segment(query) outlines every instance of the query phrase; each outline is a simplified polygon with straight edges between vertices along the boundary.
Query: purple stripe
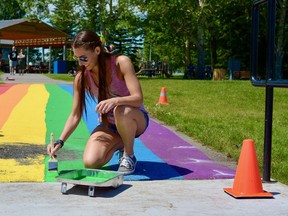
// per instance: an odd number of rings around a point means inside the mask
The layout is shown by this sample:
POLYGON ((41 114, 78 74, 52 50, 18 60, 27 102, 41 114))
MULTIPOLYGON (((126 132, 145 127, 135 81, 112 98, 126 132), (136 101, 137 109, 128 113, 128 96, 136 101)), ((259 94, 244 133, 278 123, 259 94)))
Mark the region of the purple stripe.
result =
POLYGON ((175 167, 179 167, 179 170, 175 169, 180 173, 178 174, 183 175, 184 179, 221 179, 234 178, 235 174, 235 170, 230 169, 219 163, 208 158, 205 154, 189 143, 182 139, 172 131, 150 119, 149 126, 144 134, 139 138, 146 146, 166 163, 175 167), (180 172, 184 169, 182 168, 190 170, 189 174, 180 172))

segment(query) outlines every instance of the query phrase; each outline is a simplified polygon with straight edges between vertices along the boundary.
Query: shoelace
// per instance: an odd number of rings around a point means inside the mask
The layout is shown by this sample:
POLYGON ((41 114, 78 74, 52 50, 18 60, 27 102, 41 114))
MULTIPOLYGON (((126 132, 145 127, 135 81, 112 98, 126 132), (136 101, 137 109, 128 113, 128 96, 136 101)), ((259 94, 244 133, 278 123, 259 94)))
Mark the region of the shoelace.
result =
POLYGON ((134 162, 133 161, 130 157, 124 156, 121 158, 121 162, 120 166, 123 166, 127 168, 132 168, 134 166, 134 162))
POLYGON ((124 151, 125 150, 121 151, 120 150, 116 153, 118 157, 118 163, 120 164, 122 160, 124 152, 124 151))

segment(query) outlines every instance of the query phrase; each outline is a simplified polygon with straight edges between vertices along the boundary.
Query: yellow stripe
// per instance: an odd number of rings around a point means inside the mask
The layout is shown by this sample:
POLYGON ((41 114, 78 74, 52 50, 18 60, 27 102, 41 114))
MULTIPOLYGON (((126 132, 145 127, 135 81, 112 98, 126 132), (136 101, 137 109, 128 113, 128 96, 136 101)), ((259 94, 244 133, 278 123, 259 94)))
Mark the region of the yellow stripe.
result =
MULTIPOLYGON (((32 84, 29 88, 27 93, 19 103, 15 106, 8 119, 1 129, 2 136, 0 139, 0 146, 5 147, 5 144, 14 145, 29 144, 35 144, 40 146, 45 144, 46 140, 46 128, 45 117, 46 105, 50 94, 46 90, 45 85, 41 84, 32 84)), ((43 151, 43 155, 36 155, 32 158, 10 159, 0 159, 0 181, 10 182, 19 181, 44 181, 44 157, 45 151, 43 151)))
POLYGON ((43 156, 39 156, 36 158, 30 159, 30 161, 34 165, 20 165, 22 164, 13 159, 0 159, 1 168, 0 169, 0 182, 43 182, 44 180, 44 173, 43 156), (38 164, 35 162, 38 161, 38 164))

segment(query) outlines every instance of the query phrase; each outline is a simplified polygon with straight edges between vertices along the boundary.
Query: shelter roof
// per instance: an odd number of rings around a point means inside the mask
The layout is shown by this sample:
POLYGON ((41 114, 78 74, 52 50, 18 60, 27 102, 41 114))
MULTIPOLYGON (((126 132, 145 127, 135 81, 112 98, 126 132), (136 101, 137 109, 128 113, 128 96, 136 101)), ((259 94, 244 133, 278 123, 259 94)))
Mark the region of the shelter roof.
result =
POLYGON ((42 21, 35 19, 15 19, 13 20, 4 20, 0 21, 0 39, 14 40, 14 44, 17 46, 59 46, 67 44, 67 39, 71 36, 47 24, 42 21))

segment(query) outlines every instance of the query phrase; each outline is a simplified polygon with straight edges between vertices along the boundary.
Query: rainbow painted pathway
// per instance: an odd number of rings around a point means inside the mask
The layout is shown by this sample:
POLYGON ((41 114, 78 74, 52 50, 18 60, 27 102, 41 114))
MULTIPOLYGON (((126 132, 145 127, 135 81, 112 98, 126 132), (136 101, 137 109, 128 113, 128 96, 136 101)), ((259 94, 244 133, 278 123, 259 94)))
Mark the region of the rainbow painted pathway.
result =
MULTIPOLYGON (((49 136, 52 131, 57 139, 60 134, 62 129, 71 109, 73 90, 71 84, 0 84, 0 182, 32 182, 55 181, 56 173, 47 172, 47 164, 48 158, 46 154, 46 146, 49 142, 49 136)), ((151 120, 150 125, 145 134, 140 137, 140 139, 135 139, 135 152, 138 162, 136 170, 133 175, 125 176, 124 180, 155 180, 178 179, 217 179, 234 178, 235 171, 209 159, 206 155, 165 127, 151 120)), ((96 102, 89 101, 88 115, 90 119, 83 118, 76 130, 67 141, 64 147, 59 154, 59 171, 63 172, 75 169, 83 168, 82 156, 86 141, 91 131, 98 123, 97 121, 98 117, 94 110, 96 102)), ((117 170, 118 166, 116 153, 110 162, 103 168, 108 169, 117 170)))

